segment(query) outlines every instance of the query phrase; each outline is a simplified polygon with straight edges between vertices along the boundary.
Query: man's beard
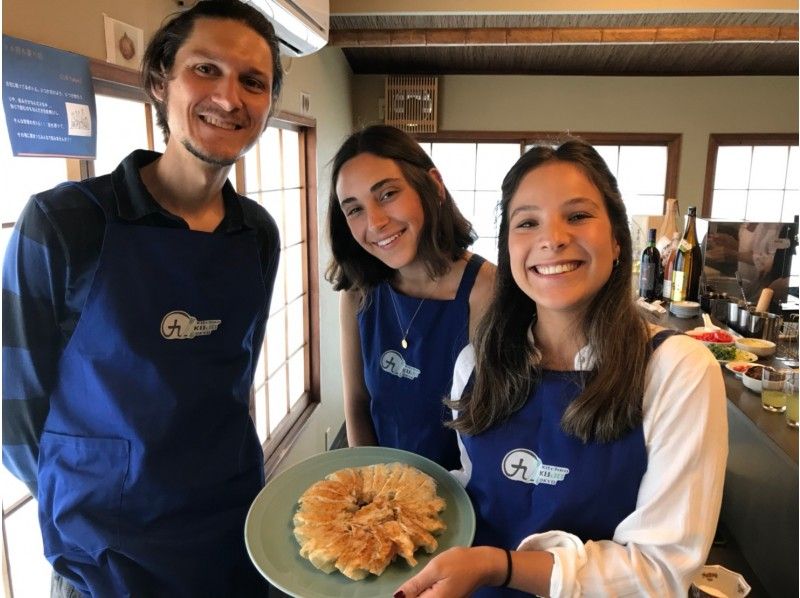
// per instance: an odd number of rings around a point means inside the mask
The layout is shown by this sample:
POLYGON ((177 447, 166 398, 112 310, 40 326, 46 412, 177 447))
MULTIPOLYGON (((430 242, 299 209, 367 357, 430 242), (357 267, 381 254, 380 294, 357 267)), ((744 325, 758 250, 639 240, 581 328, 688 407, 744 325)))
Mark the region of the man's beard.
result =
POLYGON ((181 144, 193 155, 199 159, 209 164, 224 167, 232 166, 238 158, 238 156, 232 158, 230 157, 225 157, 215 156, 204 152, 195 147, 188 139, 181 140, 181 144))

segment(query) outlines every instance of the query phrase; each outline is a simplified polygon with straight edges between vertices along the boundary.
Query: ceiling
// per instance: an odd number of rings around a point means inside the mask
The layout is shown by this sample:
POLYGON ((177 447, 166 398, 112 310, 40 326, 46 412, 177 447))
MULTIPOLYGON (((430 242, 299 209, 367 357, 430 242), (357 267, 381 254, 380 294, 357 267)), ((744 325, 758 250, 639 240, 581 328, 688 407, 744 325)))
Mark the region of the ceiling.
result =
POLYGON ((798 12, 713 12, 602 14, 531 14, 443 13, 339 14, 333 11, 330 18, 330 45, 340 47, 355 74, 496 74, 664 76, 675 75, 798 75, 798 12))

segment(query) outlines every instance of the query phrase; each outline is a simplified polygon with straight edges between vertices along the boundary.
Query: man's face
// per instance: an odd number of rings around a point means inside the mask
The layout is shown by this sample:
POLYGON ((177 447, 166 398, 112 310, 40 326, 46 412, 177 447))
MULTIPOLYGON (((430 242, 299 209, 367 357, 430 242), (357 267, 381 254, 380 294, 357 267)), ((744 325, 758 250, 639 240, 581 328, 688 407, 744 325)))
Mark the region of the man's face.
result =
POLYGON ((200 18, 195 21, 192 31, 176 54, 174 65, 165 82, 165 89, 155 90, 165 104, 170 136, 167 150, 187 152, 206 163, 224 166, 231 165, 254 144, 265 128, 271 105, 271 91, 273 71, 271 51, 266 41, 254 30, 239 21, 224 19, 200 18))

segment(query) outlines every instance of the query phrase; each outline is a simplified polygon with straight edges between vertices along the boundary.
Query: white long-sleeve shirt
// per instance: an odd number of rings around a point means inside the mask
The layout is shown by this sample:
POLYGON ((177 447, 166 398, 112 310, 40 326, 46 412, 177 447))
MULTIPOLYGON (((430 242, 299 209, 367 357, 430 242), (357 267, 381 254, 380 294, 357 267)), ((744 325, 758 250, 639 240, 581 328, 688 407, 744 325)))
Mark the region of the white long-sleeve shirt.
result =
MULTIPOLYGON (((641 481, 635 509, 616 528, 612 540, 584 542, 576 536, 565 531, 553 530, 528 536, 520 544, 517 550, 544 550, 553 553, 554 561, 550 585, 550 597, 590 596, 685 596, 692 579, 705 562, 714 536, 720 510, 728 449, 726 398, 721 369, 711 353, 698 341, 681 335, 668 338, 653 355, 647 369, 643 408, 643 430, 648 459, 646 471, 641 481)), ((462 351, 455 365, 451 399, 459 399, 474 368, 475 356, 471 344, 462 351)), ((466 487, 473 467, 461 444, 462 470, 453 473, 466 487)), ((588 346, 576 356, 575 369, 590 369, 593 361, 588 346)))

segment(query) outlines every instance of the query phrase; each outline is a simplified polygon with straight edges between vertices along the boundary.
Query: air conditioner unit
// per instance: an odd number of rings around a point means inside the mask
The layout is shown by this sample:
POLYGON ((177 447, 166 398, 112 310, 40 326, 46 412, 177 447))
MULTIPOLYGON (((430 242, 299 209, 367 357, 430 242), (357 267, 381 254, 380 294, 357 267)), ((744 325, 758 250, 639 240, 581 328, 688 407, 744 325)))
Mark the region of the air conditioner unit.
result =
POLYGON ((302 56, 310 54, 319 50, 327 44, 329 28, 329 0, 246 0, 265 15, 272 23, 280 40, 281 53, 290 56, 302 56))

